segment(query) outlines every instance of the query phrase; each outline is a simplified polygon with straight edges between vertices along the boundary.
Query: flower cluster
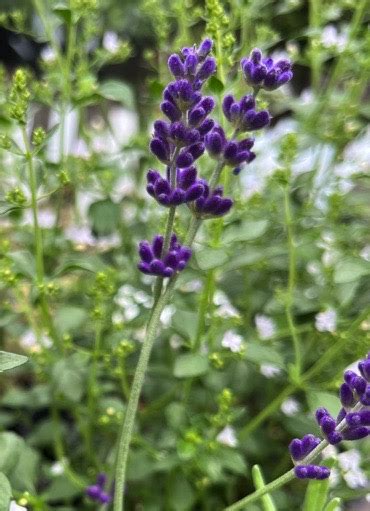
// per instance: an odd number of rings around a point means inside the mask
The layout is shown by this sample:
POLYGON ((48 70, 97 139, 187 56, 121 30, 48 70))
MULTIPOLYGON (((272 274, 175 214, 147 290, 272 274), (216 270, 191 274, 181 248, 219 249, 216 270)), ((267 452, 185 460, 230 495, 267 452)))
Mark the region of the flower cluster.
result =
MULTIPOLYGON (((209 117, 215 106, 215 100, 209 96, 203 96, 201 90, 204 84, 216 71, 216 61, 210 54, 213 44, 210 39, 206 39, 198 46, 183 48, 180 54, 172 54, 168 60, 168 69, 175 79, 165 87, 160 108, 168 120, 155 120, 150 149, 160 162, 166 165, 165 175, 152 168, 147 173, 147 192, 161 205, 172 209, 170 215, 174 216, 174 209, 183 204, 187 204, 193 215, 200 219, 222 216, 229 212, 233 204, 233 199, 223 196, 223 188, 217 182, 224 167, 231 166, 235 175, 239 173, 243 165, 251 162, 256 157, 252 150, 254 139, 248 136, 238 141, 239 135, 266 127, 270 121, 270 113, 266 110, 258 111, 256 105, 256 86, 255 77, 253 83, 254 95, 245 95, 238 101, 230 94, 223 99, 223 113, 234 129, 232 137, 228 139, 223 128, 209 117), (196 162, 206 150, 211 158, 217 160, 217 166, 209 182, 198 176, 196 162)), ((138 266, 142 272, 163 277, 171 277, 184 268, 191 254, 190 249, 175 242, 169 242, 172 225, 164 240, 160 236, 156 236, 151 244, 146 241, 140 242, 139 251, 141 260, 138 266)), ((287 61, 280 61, 275 64, 269 59, 258 60, 254 49, 253 62, 261 68, 266 69, 263 85, 259 86, 272 89, 272 73, 279 83, 291 77, 291 64, 287 61)))
MULTIPOLYGON (((335 420, 325 408, 317 408, 315 415, 322 434, 328 444, 335 445, 344 440, 356 440, 370 436, 370 352, 365 359, 359 362, 358 366, 360 374, 350 370, 344 372, 344 382, 340 388, 339 395, 342 406, 335 420)), ((305 464, 305 458, 321 443, 321 439, 309 434, 300 439, 293 439, 289 446, 289 451, 294 462, 300 462, 295 467, 295 474, 298 478, 321 479, 329 477, 330 471, 327 467, 305 464)))
POLYGON ((97 475, 96 484, 86 487, 86 494, 90 499, 98 502, 102 504, 106 504, 111 502, 112 498, 104 489, 107 481, 107 477, 106 474, 102 473, 97 475))
POLYGON ((249 58, 243 58, 241 61, 241 66, 246 82, 255 89, 259 89, 262 88, 270 91, 278 88, 291 80, 293 76, 291 62, 286 59, 282 59, 275 62, 270 58, 263 58, 260 50, 256 48, 250 54, 249 58))
POLYGON ((164 254, 162 254, 164 241, 163 237, 159 235, 155 236, 151 244, 146 241, 142 241, 139 246, 139 254, 141 258, 141 261, 138 266, 143 273, 153 275, 165 277, 169 277, 173 276, 175 272, 180 271, 184 269, 191 256, 191 249, 185 246, 181 246, 177 241, 177 236, 173 234, 170 242, 168 251, 164 254))

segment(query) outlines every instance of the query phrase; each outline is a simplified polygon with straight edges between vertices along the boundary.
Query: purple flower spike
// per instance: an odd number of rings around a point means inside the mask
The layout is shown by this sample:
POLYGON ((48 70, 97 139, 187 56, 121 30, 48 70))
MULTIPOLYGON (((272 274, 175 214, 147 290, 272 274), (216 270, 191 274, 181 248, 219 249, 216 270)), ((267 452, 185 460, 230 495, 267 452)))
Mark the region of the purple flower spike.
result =
POLYGON ((91 485, 86 488, 86 495, 91 498, 91 499, 96 500, 100 498, 101 491, 101 487, 98 485, 91 485))
POLYGON ((363 426, 355 428, 351 428, 348 430, 343 432, 343 438, 346 440, 351 440, 353 441, 361 439, 366 437, 370 435, 370 428, 368 427, 363 426))
POLYGON ((106 504, 111 502, 112 501, 112 497, 108 494, 105 492, 103 491, 100 493, 99 500, 102 504, 106 504))
POLYGON ((292 79, 293 75, 292 70, 291 72, 292 65, 290 61, 286 59, 282 59, 274 63, 274 61, 270 58, 263 58, 261 50, 255 48, 250 54, 249 58, 242 58, 241 63, 242 70, 246 83, 256 89, 262 88, 270 91, 278 88, 292 79))
POLYGON ((312 465, 297 465, 294 470, 296 477, 302 479, 317 479, 319 480, 328 478, 330 475, 330 470, 328 467, 312 465))
POLYGON ((215 73, 216 69, 216 63, 215 59, 211 57, 207 57, 197 73, 196 78, 198 80, 204 80, 208 79, 211 75, 215 73))
POLYGON ((207 38, 204 40, 203 40, 199 47, 198 52, 197 52, 199 57, 201 58, 205 58, 211 51, 213 46, 213 42, 211 39, 207 38))
MULTIPOLYGON (((152 253, 156 255, 156 258, 152 260, 149 264, 144 261, 139 262, 138 267, 143 273, 165 277, 171 277, 177 272, 182 271, 185 267, 191 256, 191 250, 189 247, 181 246, 177 241, 176 235, 172 237, 168 251, 164 254, 162 254, 163 242, 163 237, 155 236, 152 241, 151 248, 152 253)), ((149 245, 147 241, 139 243, 139 254, 141 257, 140 247, 149 245)))
POLYGON ((348 413, 346 419, 347 422, 349 426, 360 426, 358 425, 370 426, 370 410, 360 410, 360 411, 353 413, 348 413))

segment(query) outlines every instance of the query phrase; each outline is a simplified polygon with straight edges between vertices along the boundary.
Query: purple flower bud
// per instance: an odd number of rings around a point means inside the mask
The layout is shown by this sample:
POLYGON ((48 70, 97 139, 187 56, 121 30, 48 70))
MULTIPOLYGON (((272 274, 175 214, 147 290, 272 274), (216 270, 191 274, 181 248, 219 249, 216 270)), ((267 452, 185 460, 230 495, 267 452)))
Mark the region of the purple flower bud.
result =
POLYGON ((149 274, 151 273, 150 268, 148 263, 144 263, 143 261, 140 261, 137 266, 140 271, 145 274, 149 274))
POLYGON ((327 438, 328 442, 332 445, 335 445, 341 442, 343 439, 342 435, 338 432, 337 431, 333 431, 327 434, 327 438))
POLYGON ((335 430, 336 426, 336 421, 329 415, 325 415, 320 421, 320 425, 322 432, 326 435, 333 432, 335 430))
POLYGON ((92 499, 94 500, 98 500, 101 494, 101 487, 98 485, 91 485, 86 488, 86 495, 92 499))
POLYGON ((202 137, 204 136, 214 128, 215 124, 215 122, 211 119, 207 119, 198 127, 198 131, 202 137))
POLYGON ((351 388, 347 383, 343 383, 340 388, 340 399, 343 406, 347 407, 351 407, 355 404, 355 400, 353 394, 353 392, 351 388))
POLYGON ((315 416, 318 423, 320 426, 320 421, 326 416, 330 415, 327 409, 322 407, 321 407, 317 409, 315 413, 315 416))
POLYGON ((164 242, 163 236, 159 235, 155 235, 157 236, 154 236, 152 244, 152 250, 155 257, 159 259, 161 256, 163 246, 163 242, 164 242))
POLYGON ((238 119, 239 119, 240 111, 240 105, 237 103, 233 103, 230 108, 230 118, 231 122, 233 122, 238 119))
POLYGON ((270 120, 270 115, 268 111, 264 110, 257 112, 254 110, 248 110, 243 119, 243 123, 242 126, 244 130, 256 130, 261 129, 265 127, 269 124, 270 120))
POLYGON ((368 358, 364 360, 359 362, 358 367, 362 376, 369 382, 370 382, 370 359, 368 358))
POLYGON ((262 57, 262 53, 260 49, 259 48, 255 48, 251 51, 250 56, 251 61, 255 64, 257 64, 261 61, 262 57))
POLYGON ((153 154, 161 161, 165 163, 168 163, 170 157, 168 144, 162 139, 158 138, 155 138, 151 140, 150 145, 150 149, 153 154))
POLYGON ((239 142, 238 143, 238 150, 241 151, 250 150, 253 146, 255 141, 254 138, 246 138, 239 142))
POLYGON ((176 54, 174 54, 169 57, 168 62, 168 67, 171 73, 177 78, 183 78, 185 74, 185 71, 183 63, 182 64, 180 57, 176 54))
POLYGON ((360 411, 347 414, 346 419, 347 423, 351 426, 357 426, 361 425, 366 426, 370 426, 370 410, 360 410, 360 411))
POLYGON ((370 406, 370 385, 367 385, 365 392, 361 395, 360 400, 362 404, 366 406, 370 406))
POLYGON ((199 46, 198 51, 198 56, 202 58, 206 57, 211 51, 213 46, 213 42, 211 39, 207 38, 204 40, 203 40, 199 46))
POLYGON ((226 95, 223 100, 222 106, 223 112, 226 118, 230 121, 231 121, 231 117, 230 112, 231 106, 234 104, 235 100, 233 96, 231 95, 226 95))
POLYGON ((304 457, 302 449, 302 441, 296 438, 291 441, 289 445, 289 449, 292 459, 297 461, 298 460, 302 459, 304 457))
POLYGON ((347 413, 345 409, 343 408, 341 408, 339 412, 337 417, 336 422, 338 424, 346 417, 347 413))
POLYGON ((144 241, 139 244, 139 254, 141 258, 144 262, 149 263, 153 260, 153 255, 152 250, 148 242, 144 241))
POLYGON ((198 57, 193 53, 187 55, 184 64, 186 73, 189 75, 193 76, 195 74, 197 65, 198 63, 198 57))
POLYGON ((177 106, 170 102, 170 101, 166 100, 161 103, 161 109, 164 114, 173 122, 181 119, 181 112, 177 106))
MULTIPOLYGON (((191 155, 193 159, 193 161, 197 159, 203 154, 205 150, 205 146, 203 142, 200 142, 193 144, 187 148, 187 150, 191 155)), ((187 165, 185 166, 189 166, 192 162, 187 165)))
POLYGON ((170 130, 170 125, 166 121, 160 120, 158 120, 154 122, 154 132, 156 137, 163 138, 167 138, 169 134, 170 130))
POLYGON ((294 470, 296 477, 302 479, 319 479, 319 480, 328 478, 330 475, 330 470, 328 467, 312 465, 297 465, 294 470))
POLYGON ((236 142, 232 141, 231 141, 227 143, 224 152, 224 156, 225 160, 230 160, 231 162, 234 161, 235 158, 238 152, 238 146, 236 142))
POLYGON ((185 195, 185 200, 186 202, 190 202, 195 200, 199 198, 202 194, 204 190, 204 186, 200 183, 196 183, 189 187, 185 195))
POLYGON ((162 275, 165 268, 164 264, 161 260, 157 259, 154 259, 149 265, 150 271, 155 275, 162 275))
POLYGON ((361 427, 350 428, 349 430, 345 430, 343 433, 343 438, 346 440, 358 440, 366 437, 370 435, 370 428, 363 426, 359 426, 361 427))
POLYGON ((189 122, 190 126, 197 126, 204 120, 206 115, 206 111, 202 107, 198 106, 190 112, 189 117, 189 122))
POLYGON ((112 498, 110 495, 103 491, 100 493, 99 500, 102 504, 106 504, 111 502, 112 498))
POLYGON ((320 442, 320 438, 316 437, 312 434, 308 434, 303 437, 301 442, 302 446, 302 453, 303 457, 307 456, 312 450, 316 448, 316 447, 320 442))
POLYGON ((199 80, 205 80, 209 78, 216 70, 216 63, 215 59, 211 57, 207 57, 198 71, 196 78, 199 80))
POLYGON ((187 150, 182 150, 177 158, 176 163, 177 167, 182 168, 188 167, 193 163, 194 159, 191 153, 187 150))
POLYGON ((212 156, 219 156, 221 153, 223 149, 223 140, 221 136, 217 131, 213 130, 212 132, 208 134, 205 138, 205 143, 207 150, 210 154, 212 156))
POLYGON ((203 108, 207 115, 208 114, 213 110, 213 109, 215 105, 215 102, 213 98, 209 96, 207 96, 203 98, 197 106, 203 108))

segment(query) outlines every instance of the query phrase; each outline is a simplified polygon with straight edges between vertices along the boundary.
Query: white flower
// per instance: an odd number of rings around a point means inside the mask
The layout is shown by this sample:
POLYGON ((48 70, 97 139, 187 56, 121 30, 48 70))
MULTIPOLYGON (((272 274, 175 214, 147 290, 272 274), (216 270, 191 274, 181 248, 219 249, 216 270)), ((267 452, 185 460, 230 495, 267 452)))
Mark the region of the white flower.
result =
POLYGON ((27 508, 19 505, 13 500, 10 502, 10 506, 9 511, 27 511, 27 508))
POLYGON ((187 292, 198 292, 202 289, 203 285, 202 281, 198 279, 194 279, 192 280, 187 282, 183 284, 182 289, 182 291, 187 292))
POLYGON ((133 303, 132 304, 128 306, 123 309, 123 313, 126 320, 126 321, 130 321, 134 319, 140 314, 140 310, 139 306, 133 303))
POLYGON ((336 458, 338 452, 335 446, 329 444, 322 452, 321 454, 322 454, 323 459, 332 458, 336 458))
POLYGON ((239 335, 234 331, 230 330, 226 332, 225 333, 221 342, 221 344, 224 348, 228 348, 229 349, 234 353, 238 353, 241 351, 243 344, 243 337, 239 335))
POLYGON ((361 251, 360 253, 360 257, 361 257, 366 261, 370 262, 370 245, 366 245, 361 251))
POLYGON ((312 261, 308 263, 306 267, 307 272, 312 275, 319 275, 321 272, 320 268, 320 264, 316 261, 312 261))
POLYGON ((217 441, 222 444, 231 447, 236 447, 238 442, 236 436, 234 428, 230 426, 226 426, 217 436, 217 441))
POLYGON ((176 350, 180 348, 182 344, 182 340, 181 337, 175 334, 176 335, 172 335, 169 342, 172 349, 176 350))
POLYGON ((339 51, 343 51, 347 44, 348 36, 344 33, 340 33, 334 25, 328 25, 321 31, 321 41, 324 47, 329 48, 335 48, 339 51))
POLYGON ((300 405, 298 401, 296 399, 292 398, 287 398, 281 405, 281 410, 285 415, 290 416, 296 415, 299 411, 300 409, 300 405))
MULTIPOLYGON (((54 227, 56 218, 55 212, 49 208, 45 208, 43 209, 39 209, 38 216, 38 222, 40 227, 44 229, 49 229, 54 227)), ((31 210, 28 210, 24 213, 23 220, 24 225, 33 225, 33 214, 31 210)))
POLYGON ((46 348, 50 348, 53 344, 51 338, 45 334, 41 334, 39 339, 40 345, 38 342, 37 336, 33 330, 27 330, 20 338, 20 344, 24 350, 29 350, 34 351, 42 347, 46 348))
POLYGON ((274 336, 276 332, 276 327, 274 321, 266 315, 260 314, 261 315, 256 315, 255 320, 256 327, 259 335, 260 339, 265 340, 270 338, 274 336))
POLYGON ((172 316, 173 316, 176 310, 175 306, 171 305, 167 305, 163 310, 160 317, 160 320, 164 327, 167 328, 171 325, 172 316))
POLYGON ((45 62, 51 62, 55 60, 56 58, 56 54, 54 50, 49 46, 45 46, 41 51, 40 53, 41 59, 45 62))
POLYGON ((50 470, 51 474, 55 476, 58 476, 63 474, 65 470, 64 471, 64 466, 62 462, 56 462, 51 465, 50 470))
POLYGON ((238 317, 239 315, 237 310, 230 302, 226 294, 222 291, 219 290, 215 292, 213 300, 215 305, 219 307, 216 311, 216 315, 220 317, 226 318, 231 317, 238 317))
POLYGON ((367 476, 366 475, 364 471, 360 469, 354 469, 345 473, 343 476, 348 486, 353 489, 357 488, 366 487, 368 482, 367 476))
POLYGON ((280 374, 281 373, 281 369, 277 366, 273 364, 261 364, 260 369, 260 373, 267 378, 272 378, 280 374))
POLYGON ((110 53, 116 53, 118 50, 120 45, 120 41, 118 36, 115 32, 111 31, 108 31, 104 33, 102 44, 104 49, 108 51, 110 53))
POLYGON ((360 452, 356 449, 351 449, 349 450, 341 453, 337 455, 339 465, 342 470, 347 471, 352 470, 356 470, 359 468, 361 461, 361 456, 360 452))
POLYGON ((89 226, 86 225, 82 226, 72 225, 66 228, 65 233, 66 238, 80 247, 85 246, 93 246, 96 241, 93 235, 89 226))
POLYGON ((315 319, 315 326, 318 331, 323 332, 327 331, 332 333, 336 331, 337 315, 335 309, 329 309, 323 312, 316 314, 315 319))

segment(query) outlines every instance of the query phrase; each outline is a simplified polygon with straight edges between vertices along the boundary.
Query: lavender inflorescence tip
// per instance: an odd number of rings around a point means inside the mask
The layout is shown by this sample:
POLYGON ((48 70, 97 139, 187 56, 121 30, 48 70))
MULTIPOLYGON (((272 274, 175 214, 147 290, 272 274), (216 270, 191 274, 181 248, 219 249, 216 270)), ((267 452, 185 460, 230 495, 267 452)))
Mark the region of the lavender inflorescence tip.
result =
POLYGON ((250 57, 241 59, 241 66, 246 82, 255 89, 259 89, 262 88, 269 91, 274 90, 287 83, 293 78, 292 67, 292 63, 287 59, 281 59, 275 62, 274 62, 272 58, 264 58, 260 49, 256 48, 251 51, 250 57))
MULTIPOLYGON (((329 444, 335 445, 344 440, 351 441, 362 439, 370 435, 370 352, 365 359, 359 362, 358 367, 360 374, 349 370, 344 372, 344 383, 340 386, 339 396, 342 406, 336 419, 324 408, 318 408, 315 414, 316 420, 323 436, 329 444)), ((321 442, 320 438, 309 435, 305 435, 302 440, 298 439, 292 440, 289 446, 291 456, 296 466, 294 470, 296 477, 303 479, 323 479, 330 476, 330 470, 326 467, 304 463, 306 458, 321 442)))
POLYGON ((146 274, 164 277, 172 277, 175 273, 183 270, 186 266, 191 256, 191 249, 185 246, 181 246, 178 242, 175 234, 173 234, 167 251, 163 254, 164 240, 162 236, 156 235, 151 244, 147 241, 140 242, 139 247, 139 253, 141 260, 138 265, 139 270, 146 274))
POLYGON ((103 473, 99 473, 96 479, 96 483, 87 487, 85 491, 86 495, 91 499, 102 504, 109 504, 112 500, 112 496, 104 490, 107 480, 107 476, 103 473))

